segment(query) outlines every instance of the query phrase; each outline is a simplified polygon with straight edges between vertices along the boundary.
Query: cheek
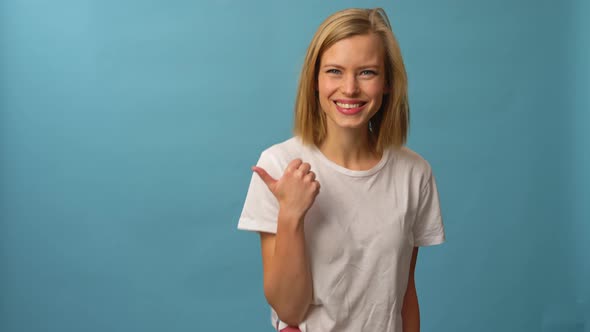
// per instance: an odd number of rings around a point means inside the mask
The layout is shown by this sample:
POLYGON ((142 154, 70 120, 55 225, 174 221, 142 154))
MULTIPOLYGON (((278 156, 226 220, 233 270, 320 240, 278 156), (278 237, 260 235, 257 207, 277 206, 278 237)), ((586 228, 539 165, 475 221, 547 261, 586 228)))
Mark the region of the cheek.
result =
POLYGON ((329 98, 329 96, 320 94, 319 99, 319 105, 322 111, 324 111, 324 112, 332 108, 330 107, 332 103, 329 98))
POLYGON ((372 84, 374 85, 367 86, 365 92, 367 96, 373 100, 373 107, 372 111, 374 115, 383 104, 383 98, 384 94, 383 92, 384 88, 383 85, 377 84, 372 84))
POLYGON ((318 79, 318 91, 320 95, 324 97, 328 97, 337 89, 337 85, 334 81, 324 77, 320 76, 318 79))
POLYGON ((377 98, 377 99, 381 100, 384 94, 385 88, 384 84, 380 83, 374 83, 376 84, 371 84, 367 86, 366 85, 365 93, 373 98, 377 98))

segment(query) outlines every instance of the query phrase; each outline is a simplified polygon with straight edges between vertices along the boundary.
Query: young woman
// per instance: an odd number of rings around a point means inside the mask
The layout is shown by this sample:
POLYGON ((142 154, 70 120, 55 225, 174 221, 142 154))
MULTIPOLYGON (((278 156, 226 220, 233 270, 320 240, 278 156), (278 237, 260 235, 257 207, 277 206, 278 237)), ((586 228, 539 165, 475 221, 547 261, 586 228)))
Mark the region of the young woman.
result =
POLYGON ((435 180, 429 164, 416 153, 404 146, 408 130, 409 116, 406 74, 399 47, 383 9, 348 9, 333 14, 321 24, 309 46, 301 74, 295 109, 295 136, 262 152, 252 178, 238 228, 260 233, 262 252, 265 297, 271 307, 272 324, 278 330, 312 332, 350 331, 397 332, 419 331, 420 318, 414 276, 418 247, 444 243, 444 232, 435 180))

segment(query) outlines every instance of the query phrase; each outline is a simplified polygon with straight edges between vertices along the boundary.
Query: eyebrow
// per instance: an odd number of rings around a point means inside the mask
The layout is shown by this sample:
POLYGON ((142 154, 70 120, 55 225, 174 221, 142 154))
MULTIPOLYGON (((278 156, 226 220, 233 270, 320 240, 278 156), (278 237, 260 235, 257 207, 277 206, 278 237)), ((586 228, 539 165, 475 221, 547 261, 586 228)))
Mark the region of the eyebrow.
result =
MULTIPOLYGON (((379 65, 372 64, 360 66, 357 68, 354 69, 379 69, 380 67, 379 65)), ((332 67, 332 68, 345 69, 343 66, 335 64, 326 64, 321 67, 321 68, 332 67)))

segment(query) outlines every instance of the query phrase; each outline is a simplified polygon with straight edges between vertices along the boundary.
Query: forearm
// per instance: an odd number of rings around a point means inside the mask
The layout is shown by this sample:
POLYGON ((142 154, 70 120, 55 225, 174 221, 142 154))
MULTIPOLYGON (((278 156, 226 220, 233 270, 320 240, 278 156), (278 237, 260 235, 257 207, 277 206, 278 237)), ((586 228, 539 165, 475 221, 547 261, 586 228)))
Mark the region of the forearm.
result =
POLYGON ((274 254, 270 262, 268 272, 265 276, 264 284, 265 296, 282 321, 290 325, 297 326, 304 318, 312 298, 312 280, 306 251, 303 220, 297 220, 280 212, 276 237, 274 254))
POLYGON ((420 319, 419 306, 417 294, 413 278, 411 278, 405 295, 402 308, 402 312, 403 332, 420 332, 420 319))

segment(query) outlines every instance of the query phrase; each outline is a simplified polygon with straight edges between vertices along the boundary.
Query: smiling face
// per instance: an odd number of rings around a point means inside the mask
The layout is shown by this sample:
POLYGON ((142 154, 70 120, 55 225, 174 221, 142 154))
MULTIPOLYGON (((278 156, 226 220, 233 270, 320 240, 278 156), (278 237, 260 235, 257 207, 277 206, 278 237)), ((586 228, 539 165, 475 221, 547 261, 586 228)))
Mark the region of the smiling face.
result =
POLYGON ((339 130, 359 129, 366 130, 370 119, 381 107, 383 96, 386 92, 384 56, 384 49, 378 36, 370 34, 352 36, 336 42, 322 54, 318 75, 318 83, 317 87, 321 109, 326 114, 327 132, 329 134, 339 130))

